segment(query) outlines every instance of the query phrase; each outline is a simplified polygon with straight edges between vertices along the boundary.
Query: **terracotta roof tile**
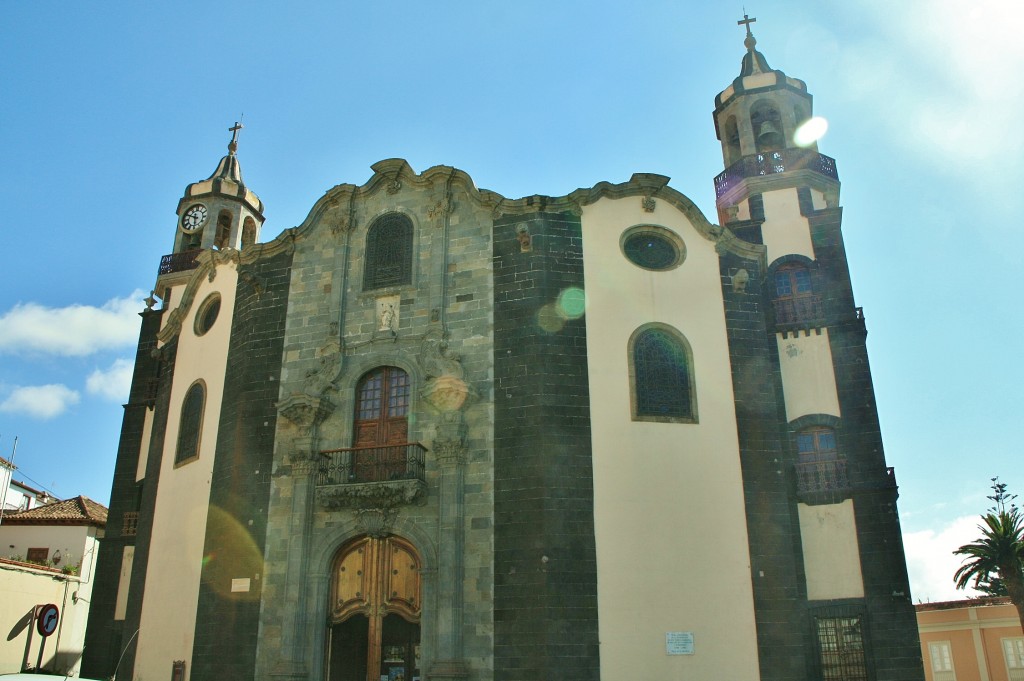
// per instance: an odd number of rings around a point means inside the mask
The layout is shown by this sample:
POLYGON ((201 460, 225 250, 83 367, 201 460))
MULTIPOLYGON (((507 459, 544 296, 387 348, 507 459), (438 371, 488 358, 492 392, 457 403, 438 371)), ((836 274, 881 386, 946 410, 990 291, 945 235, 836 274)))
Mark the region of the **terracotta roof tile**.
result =
POLYGON ((3 523, 12 525, 21 524, 60 524, 105 526, 108 512, 106 507, 86 497, 80 495, 71 499, 55 502, 28 510, 4 516, 3 523))

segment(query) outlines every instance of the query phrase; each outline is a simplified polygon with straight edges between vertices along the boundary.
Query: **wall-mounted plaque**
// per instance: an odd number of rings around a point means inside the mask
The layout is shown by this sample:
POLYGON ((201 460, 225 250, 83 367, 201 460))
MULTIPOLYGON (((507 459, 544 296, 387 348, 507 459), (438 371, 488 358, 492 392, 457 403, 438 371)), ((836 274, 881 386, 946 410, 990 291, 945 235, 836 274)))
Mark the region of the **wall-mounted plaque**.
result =
POLYGON ((666 655, 694 655, 694 636, 693 632, 666 632, 666 655))

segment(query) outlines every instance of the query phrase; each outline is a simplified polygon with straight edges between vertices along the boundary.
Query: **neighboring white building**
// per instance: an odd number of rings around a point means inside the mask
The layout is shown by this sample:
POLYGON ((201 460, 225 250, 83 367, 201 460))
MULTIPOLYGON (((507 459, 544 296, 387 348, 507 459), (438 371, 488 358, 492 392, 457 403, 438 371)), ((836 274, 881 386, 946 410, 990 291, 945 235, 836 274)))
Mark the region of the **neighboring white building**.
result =
POLYGON ((28 510, 51 502, 55 499, 47 492, 33 488, 22 482, 15 480, 13 476, 17 468, 12 462, 0 457, 0 505, 5 515, 10 511, 17 511, 28 510))
POLYGON ((27 667, 34 668, 40 663, 40 644, 42 637, 36 632, 33 617, 37 606, 53 603, 61 610, 57 630, 44 643, 41 666, 51 672, 77 675, 82 656, 99 539, 103 536, 107 515, 107 507, 81 496, 5 516, 0 527, 0 629, 6 634, 0 641, 0 674, 17 672, 27 667))

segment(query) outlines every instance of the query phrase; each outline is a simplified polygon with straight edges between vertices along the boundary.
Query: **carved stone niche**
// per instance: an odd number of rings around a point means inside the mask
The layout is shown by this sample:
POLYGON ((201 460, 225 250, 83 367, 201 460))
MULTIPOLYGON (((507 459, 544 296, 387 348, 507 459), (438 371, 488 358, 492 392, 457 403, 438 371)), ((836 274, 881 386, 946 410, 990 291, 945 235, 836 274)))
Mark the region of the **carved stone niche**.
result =
POLYGON ((425 481, 414 479, 388 481, 350 484, 321 485, 316 487, 316 499, 321 506, 328 509, 341 509, 345 508, 360 509, 370 508, 389 509, 399 506, 425 503, 427 488, 425 481))

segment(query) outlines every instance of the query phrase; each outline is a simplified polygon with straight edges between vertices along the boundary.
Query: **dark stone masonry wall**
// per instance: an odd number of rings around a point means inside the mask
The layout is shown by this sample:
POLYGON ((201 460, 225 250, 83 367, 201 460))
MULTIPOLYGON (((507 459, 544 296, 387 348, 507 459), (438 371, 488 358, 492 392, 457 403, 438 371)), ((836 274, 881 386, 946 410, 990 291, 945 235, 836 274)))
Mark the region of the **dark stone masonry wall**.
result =
POLYGON ((240 267, 217 442, 217 457, 213 468, 204 553, 212 559, 204 564, 199 595, 191 674, 191 680, 254 679, 266 530, 277 408, 292 254, 284 253, 240 267), (250 578, 249 592, 231 592, 231 579, 250 578))
POLYGON ((147 410, 152 409, 159 364, 150 354, 156 343, 155 336, 160 327, 163 311, 147 310, 141 314, 142 320, 135 362, 135 368, 128 402, 125 406, 111 492, 107 526, 100 546, 90 607, 86 641, 82 659, 82 676, 105 679, 112 675, 123 645, 127 644, 134 630, 125 634, 123 621, 114 620, 121 565, 124 548, 135 544, 136 536, 122 534, 125 514, 139 511, 141 483, 135 483, 147 410))
POLYGON ((837 434, 840 449, 847 458, 854 505, 865 593, 861 610, 866 613, 866 647, 878 681, 923 679, 923 669, 916 621, 897 511, 898 491, 894 475, 886 465, 866 346, 867 332, 863 315, 855 305, 841 230, 841 208, 808 212, 813 244, 822 282, 823 302, 829 323, 829 336, 842 416, 837 434))
POLYGON ((810 644, 799 522, 789 474, 794 463, 784 428, 786 418, 775 334, 766 325, 764 286, 771 286, 759 263, 724 253, 720 263, 744 488, 761 679, 765 681, 801 681, 808 678, 813 651, 810 644), (744 290, 735 290, 732 276, 740 269, 746 269, 750 277, 744 290))
POLYGON ((583 287, 581 219, 570 215, 539 212, 497 219, 494 229, 495 445, 494 677, 496 681, 594 681, 600 678, 598 643, 597 580, 593 511, 593 485, 585 320, 567 320, 559 330, 542 330, 538 316, 567 286, 583 287), (530 232, 531 250, 523 253, 517 230, 524 226, 530 232))

